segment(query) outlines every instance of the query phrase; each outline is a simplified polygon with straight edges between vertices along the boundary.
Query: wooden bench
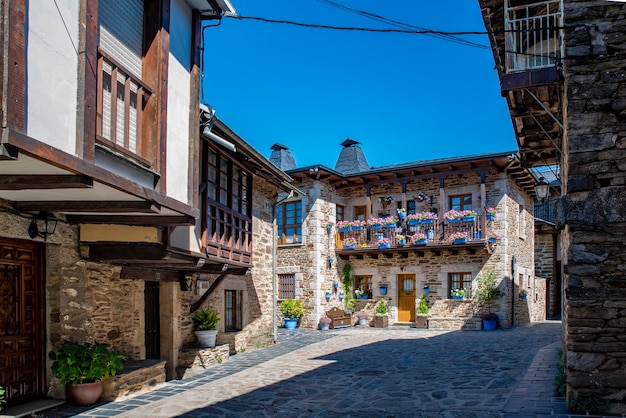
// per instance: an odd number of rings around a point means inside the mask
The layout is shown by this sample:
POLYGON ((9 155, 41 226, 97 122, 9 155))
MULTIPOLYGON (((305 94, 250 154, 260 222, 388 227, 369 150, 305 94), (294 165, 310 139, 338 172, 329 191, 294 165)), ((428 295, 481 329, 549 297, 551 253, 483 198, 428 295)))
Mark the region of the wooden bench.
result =
POLYGON ((351 315, 346 314, 344 310, 335 307, 330 310, 326 312, 326 316, 330 318, 331 322, 329 328, 333 329, 337 328, 348 327, 352 326, 351 321, 351 315))

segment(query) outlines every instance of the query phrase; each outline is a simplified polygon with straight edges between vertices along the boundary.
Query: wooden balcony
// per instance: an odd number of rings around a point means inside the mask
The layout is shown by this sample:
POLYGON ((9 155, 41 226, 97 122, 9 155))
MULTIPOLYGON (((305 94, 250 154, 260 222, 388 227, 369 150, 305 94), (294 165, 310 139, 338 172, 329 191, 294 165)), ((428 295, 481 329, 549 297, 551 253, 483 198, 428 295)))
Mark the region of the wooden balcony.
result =
POLYGON ((399 222, 393 227, 372 228, 371 226, 362 229, 339 232, 341 243, 347 238, 352 238, 355 242, 354 248, 347 247, 340 243, 335 251, 341 259, 346 259, 353 255, 361 258, 365 254, 381 254, 389 258, 393 257, 393 253, 400 251, 405 253, 409 251, 437 250, 447 248, 470 248, 474 249, 495 243, 488 240, 481 231, 480 224, 480 218, 476 217, 472 220, 455 222, 451 223, 446 221, 435 221, 428 223, 409 224, 405 221, 399 222), (464 243, 455 242, 451 239, 452 235, 459 232, 467 234, 467 239, 464 243), (426 241, 414 243, 409 238, 415 234, 422 234, 426 235, 426 241), (380 247, 378 243, 385 237, 389 242, 388 246, 380 247), (400 241, 400 236, 405 237, 404 242, 400 241))

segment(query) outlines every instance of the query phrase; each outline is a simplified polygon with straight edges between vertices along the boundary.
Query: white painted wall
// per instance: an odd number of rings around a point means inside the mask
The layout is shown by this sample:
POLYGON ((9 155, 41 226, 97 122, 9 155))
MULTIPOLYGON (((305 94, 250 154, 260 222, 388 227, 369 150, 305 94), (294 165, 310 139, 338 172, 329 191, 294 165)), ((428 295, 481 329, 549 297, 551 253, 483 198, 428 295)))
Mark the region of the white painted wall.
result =
POLYGON ((31 2, 28 12, 27 65, 27 135, 73 155, 76 148, 76 118, 78 46, 79 42, 79 2, 72 0, 56 0, 31 2))
POLYGON ((190 107, 190 69, 192 18, 191 9, 181 0, 173 0, 171 4, 170 39, 171 49, 169 59, 167 128, 167 181, 166 186, 168 195, 185 203, 189 203, 188 195, 190 150, 189 117, 190 107))

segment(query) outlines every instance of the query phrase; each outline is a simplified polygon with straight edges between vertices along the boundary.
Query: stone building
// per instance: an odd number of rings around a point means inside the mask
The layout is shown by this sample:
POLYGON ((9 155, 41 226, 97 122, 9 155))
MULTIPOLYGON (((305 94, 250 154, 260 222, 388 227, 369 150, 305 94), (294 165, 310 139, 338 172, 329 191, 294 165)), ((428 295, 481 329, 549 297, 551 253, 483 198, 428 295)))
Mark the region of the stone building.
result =
POLYGON ((2 79, 0 93, 3 122, 0 146, 0 332, 0 385, 5 387, 8 407, 47 397, 64 397, 60 385, 51 375, 48 354, 64 340, 99 342, 118 349, 133 361, 159 368, 156 382, 175 377, 181 349, 195 343, 190 314, 200 306, 216 309, 220 315, 218 344, 229 344, 227 351, 272 340, 272 236, 273 208, 279 192, 290 192, 289 178, 215 117, 212 110, 200 102, 200 45, 203 21, 216 19, 234 10, 228 0, 123 0, 34 2, 11 0, 3 2, 0 34, 2 79))
POLYGON ((321 316, 333 307, 345 308, 346 293, 364 293, 357 300, 353 311, 367 311, 373 321, 375 304, 382 298, 387 303, 389 323, 415 324, 416 307, 422 294, 426 294, 430 308, 429 327, 434 328, 461 329, 482 329, 479 315, 489 308, 472 301, 472 292, 476 290, 476 277, 494 271, 502 296, 490 310, 497 314, 500 327, 507 327, 515 323, 543 320, 546 316, 546 280, 536 277, 534 269, 534 233, 533 210, 535 178, 521 166, 515 152, 452 158, 371 168, 358 142, 350 139, 344 141, 334 170, 320 165, 297 168, 293 157, 285 145, 275 144, 270 160, 294 178, 296 187, 306 194, 281 201, 277 210, 278 240, 277 268, 280 299, 295 298, 304 301, 305 313, 300 326, 316 328, 321 316), (476 212, 474 219, 449 222, 443 219, 449 210, 476 212), (344 289, 342 278, 345 265, 350 265, 354 274, 354 289, 344 289), (375 228, 372 219, 396 217, 387 227, 375 228), (424 220, 417 224, 411 219, 435 212, 437 219, 430 223, 424 220), (467 242, 453 243, 454 233, 466 234, 467 242), (460 300, 453 300, 453 289, 463 289, 465 296, 460 300), (494 208, 495 216, 488 216, 486 208, 494 208), (410 241, 419 237, 423 233, 424 243, 410 241), (366 221, 362 229, 355 220, 366 221), (379 247, 380 243, 389 243, 388 248, 379 247), (399 219, 402 211, 407 217, 399 219))
POLYGON ((572 408, 584 409, 591 401, 602 411, 626 412, 626 380, 625 344, 626 292, 623 267, 626 251, 624 243, 625 208, 624 175, 626 124, 626 53, 626 5, 622 2, 603 0, 555 0, 549 1, 479 0, 486 28, 489 32, 496 68, 501 81, 502 94, 507 100, 523 163, 527 166, 559 166, 561 189, 556 204, 557 223, 561 230, 561 242, 555 243, 561 250, 564 297, 563 304, 563 334, 567 381, 567 399, 572 408))

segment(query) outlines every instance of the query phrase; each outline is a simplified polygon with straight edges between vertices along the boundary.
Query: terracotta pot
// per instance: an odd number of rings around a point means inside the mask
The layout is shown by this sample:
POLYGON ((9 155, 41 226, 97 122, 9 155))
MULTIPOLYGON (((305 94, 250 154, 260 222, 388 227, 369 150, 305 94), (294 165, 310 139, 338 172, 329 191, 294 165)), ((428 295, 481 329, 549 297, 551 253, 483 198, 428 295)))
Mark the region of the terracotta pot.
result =
POLYGON ((75 384, 65 384, 66 399, 69 403, 80 406, 87 406, 95 404, 99 399, 103 389, 102 382, 98 381, 98 382, 75 384))

